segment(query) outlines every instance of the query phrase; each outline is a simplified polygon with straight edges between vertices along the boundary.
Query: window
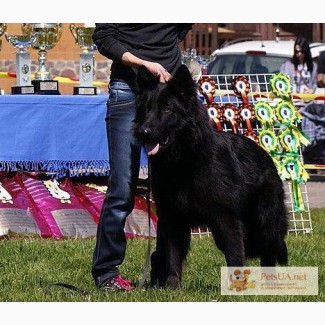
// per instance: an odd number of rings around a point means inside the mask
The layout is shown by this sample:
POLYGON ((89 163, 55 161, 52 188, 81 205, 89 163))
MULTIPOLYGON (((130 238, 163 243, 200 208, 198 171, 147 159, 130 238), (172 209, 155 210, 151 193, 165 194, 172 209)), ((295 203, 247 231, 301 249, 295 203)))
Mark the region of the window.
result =
POLYGON ((227 54, 223 55, 219 55, 209 64, 208 69, 208 74, 214 75, 225 74, 259 74, 274 73, 279 72, 281 64, 285 61, 291 58, 288 57, 280 56, 241 54, 227 54))

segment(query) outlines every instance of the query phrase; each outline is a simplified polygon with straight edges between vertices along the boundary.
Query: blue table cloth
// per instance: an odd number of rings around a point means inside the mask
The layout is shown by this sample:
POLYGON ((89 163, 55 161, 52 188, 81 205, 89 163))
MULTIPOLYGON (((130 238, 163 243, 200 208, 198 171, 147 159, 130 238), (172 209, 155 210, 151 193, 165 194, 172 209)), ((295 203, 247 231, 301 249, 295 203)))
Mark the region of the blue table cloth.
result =
MULTIPOLYGON (((88 96, 68 95, 2 95, 0 99, 0 171, 14 171, 22 169, 32 171, 42 171, 51 172, 61 176, 69 175, 74 176, 93 173, 97 175, 107 175, 109 171, 108 151, 105 121, 107 95, 88 96)), ((146 166, 146 157, 142 153, 141 165, 146 166)))

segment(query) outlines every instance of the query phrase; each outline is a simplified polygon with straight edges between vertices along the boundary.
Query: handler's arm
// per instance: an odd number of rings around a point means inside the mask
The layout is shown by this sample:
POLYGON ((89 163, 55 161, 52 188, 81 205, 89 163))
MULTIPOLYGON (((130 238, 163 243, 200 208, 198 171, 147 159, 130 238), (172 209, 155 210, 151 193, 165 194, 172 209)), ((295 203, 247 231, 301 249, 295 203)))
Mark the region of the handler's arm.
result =
POLYGON ((96 27, 93 34, 93 40, 97 47, 99 53, 106 57, 115 61, 121 61, 125 65, 135 68, 137 68, 142 65, 146 67, 150 72, 160 76, 160 82, 164 82, 170 79, 171 76, 167 70, 162 66, 158 63, 144 60, 134 55, 126 49, 122 43, 118 39, 118 24, 102 24, 96 23, 96 27))

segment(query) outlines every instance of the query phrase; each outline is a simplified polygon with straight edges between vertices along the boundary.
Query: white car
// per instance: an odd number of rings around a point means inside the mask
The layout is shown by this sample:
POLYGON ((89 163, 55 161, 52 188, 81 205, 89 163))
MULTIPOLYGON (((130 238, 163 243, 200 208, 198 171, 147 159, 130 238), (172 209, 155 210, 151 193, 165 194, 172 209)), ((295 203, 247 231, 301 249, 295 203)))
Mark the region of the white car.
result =
MULTIPOLYGON (((251 40, 230 44, 220 49, 215 50, 212 54, 212 60, 208 65, 208 74, 211 75, 238 74, 266 74, 279 72, 282 63, 293 56, 294 46, 294 40, 251 40)), ((313 59, 317 60, 320 52, 325 50, 325 43, 311 43, 310 46, 313 59)))

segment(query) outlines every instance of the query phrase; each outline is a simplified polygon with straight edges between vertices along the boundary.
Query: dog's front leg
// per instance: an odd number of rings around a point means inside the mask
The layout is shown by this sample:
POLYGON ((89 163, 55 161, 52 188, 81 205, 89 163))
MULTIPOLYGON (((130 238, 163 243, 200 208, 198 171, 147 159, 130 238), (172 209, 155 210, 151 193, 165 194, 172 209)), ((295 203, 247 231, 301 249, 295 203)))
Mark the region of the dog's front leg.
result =
POLYGON ((164 241, 163 230, 164 226, 162 224, 162 218, 158 218, 157 229, 156 249, 151 256, 151 272, 150 285, 153 286, 157 285, 162 286, 164 286, 166 281, 166 251, 164 241))
POLYGON ((167 268, 167 277, 165 287, 169 287, 175 289, 180 288, 182 279, 182 272, 183 264, 186 258, 189 249, 191 236, 190 229, 183 226, 178 225, 174 225, 168 229, 168 233, 166 237, 166 256, 167 260, 166 264, 167 268))

